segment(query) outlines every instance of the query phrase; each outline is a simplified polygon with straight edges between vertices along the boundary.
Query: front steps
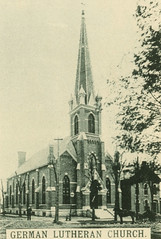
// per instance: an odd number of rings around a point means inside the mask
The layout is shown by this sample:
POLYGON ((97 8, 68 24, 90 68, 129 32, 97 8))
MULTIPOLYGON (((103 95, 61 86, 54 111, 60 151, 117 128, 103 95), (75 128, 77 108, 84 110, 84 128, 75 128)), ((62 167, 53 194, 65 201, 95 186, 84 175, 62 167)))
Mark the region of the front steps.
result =
POLYGON ((110 208, 106 209, 95 209, 95 214, 98 218, 103 219, 109 219, 113 220, 114 218, 114 213, 113 208, 110 208))

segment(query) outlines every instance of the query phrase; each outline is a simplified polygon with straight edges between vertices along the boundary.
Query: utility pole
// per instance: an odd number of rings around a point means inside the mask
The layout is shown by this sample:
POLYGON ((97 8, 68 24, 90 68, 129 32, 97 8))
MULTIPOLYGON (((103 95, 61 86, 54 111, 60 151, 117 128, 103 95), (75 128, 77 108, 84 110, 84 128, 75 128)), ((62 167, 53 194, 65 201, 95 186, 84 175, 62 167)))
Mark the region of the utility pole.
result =
POLYGON ((57 223, 59 222, 59 182, 60 166, 60 159, 59 152, 59 148, 60 144, 59 146, 60 141, 64 140, 60 138, 56 138, 58 139, 53 139, 57 141, 58 145, 58 151, 57 166, 55 172, 56 170, 55 174, 56 186, 56 204, 55 217, 54 222, 57 223))
POLYGON ((117 213, 119 209, 119 194, 118 190, 119 186, 120 174, 120 165, 119 158, 120 160, 120 155, 118 151, 116 151, 114 157, 114 162, 112 167, 114 175, 115 185, 115 211, 114 220, 117 221, 117 213))

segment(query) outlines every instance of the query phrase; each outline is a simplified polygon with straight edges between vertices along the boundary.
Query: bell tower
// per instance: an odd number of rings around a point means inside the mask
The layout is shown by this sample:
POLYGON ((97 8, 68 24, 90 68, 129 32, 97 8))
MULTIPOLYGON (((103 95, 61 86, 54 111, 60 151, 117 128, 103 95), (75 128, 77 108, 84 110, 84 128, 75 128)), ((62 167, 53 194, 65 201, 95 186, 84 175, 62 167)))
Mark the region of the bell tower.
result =
POLYGON ((86 29, 85 18, 85 14, 83 10, 82 13, 81 26, 80 37, 77 68, 76 76, 75 89, 74 97, 72 97, 69 103, 70 107, 71 129, 71 134, 72 138, 76 138, 82 133, 89 134, 87 135, 98 137, 101 133, 101 103, 102 97, 96 96, 94 90, 92 74, 91 68, 89 51, 88 44, 86 29))
MULTIPOLYGON (((101 113, 102 109, 101 104, 102 97, 95 95, 91 67, 87 35, 85 20, 85 14, 82 10, 80 36, 77 67, 74 96, 72 96, 69 102, 70 112, 70 123, 71 139, 75 147, 77 154, 78 158, 77 169, 77 202, 78 208, 89 209, 90 207, 90 180, 88 175, 91 170, 90 168, 89 155, 95 155, 96 161, 96 171, 97 177, 104 185, 105 181, 105 170, 104 147, 104 143, 100 140, 101 130, 101 113)), ((106 192, 104 190, 99 198, 98 203, 98 207, 106 206, 105 198, 106 192)))

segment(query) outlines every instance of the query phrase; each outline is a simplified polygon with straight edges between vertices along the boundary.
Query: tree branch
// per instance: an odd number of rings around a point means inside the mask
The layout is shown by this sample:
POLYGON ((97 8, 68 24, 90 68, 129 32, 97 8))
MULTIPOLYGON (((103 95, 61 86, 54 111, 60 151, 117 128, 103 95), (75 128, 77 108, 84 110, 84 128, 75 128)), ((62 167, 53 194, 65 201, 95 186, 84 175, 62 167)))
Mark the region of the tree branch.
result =
POLYGON ((152 93, 150 89, 149 91, 154 100, 159 103, 159 105, 155 104, 156 105, 161 108, 161 103, 152 93))

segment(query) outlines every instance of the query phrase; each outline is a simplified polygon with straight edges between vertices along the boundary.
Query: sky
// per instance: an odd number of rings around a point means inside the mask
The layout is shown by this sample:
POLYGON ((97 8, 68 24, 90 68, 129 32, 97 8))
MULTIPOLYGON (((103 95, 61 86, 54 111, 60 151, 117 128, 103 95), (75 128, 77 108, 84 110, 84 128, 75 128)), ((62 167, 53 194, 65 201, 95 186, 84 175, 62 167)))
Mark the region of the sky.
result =
MULTIPOLYGON (((48 146, 57 137, 64 137, 70 135, 69 112, 69 107, 68 102, 74 91, 78 52, 82 5, 80 0, 4 0, 0 0, 0 113, 0 178, 5 178, 12 174, 17 166, 17 151, 26 151, 28 160, 35 153, 48 146)), ((136 22, 133 15, 136 8, 136 0, 85 0, 85 11, 88 41, 91 61, 95 92, 103 96, 103 102, 108 98, 108 90, 107 79, 111 78, 115 79, 118 74, 123 74, 129 71, 131 66, 130 60, 136 44, 136 22)), ((102 119, 102 138, 105 142, 107 150, 112 156, 116 147, 112 143, 112 137, 114 136, 115 128, 113 117, 114 113, 114 109, 107 109, 103 104, 102 119)))

